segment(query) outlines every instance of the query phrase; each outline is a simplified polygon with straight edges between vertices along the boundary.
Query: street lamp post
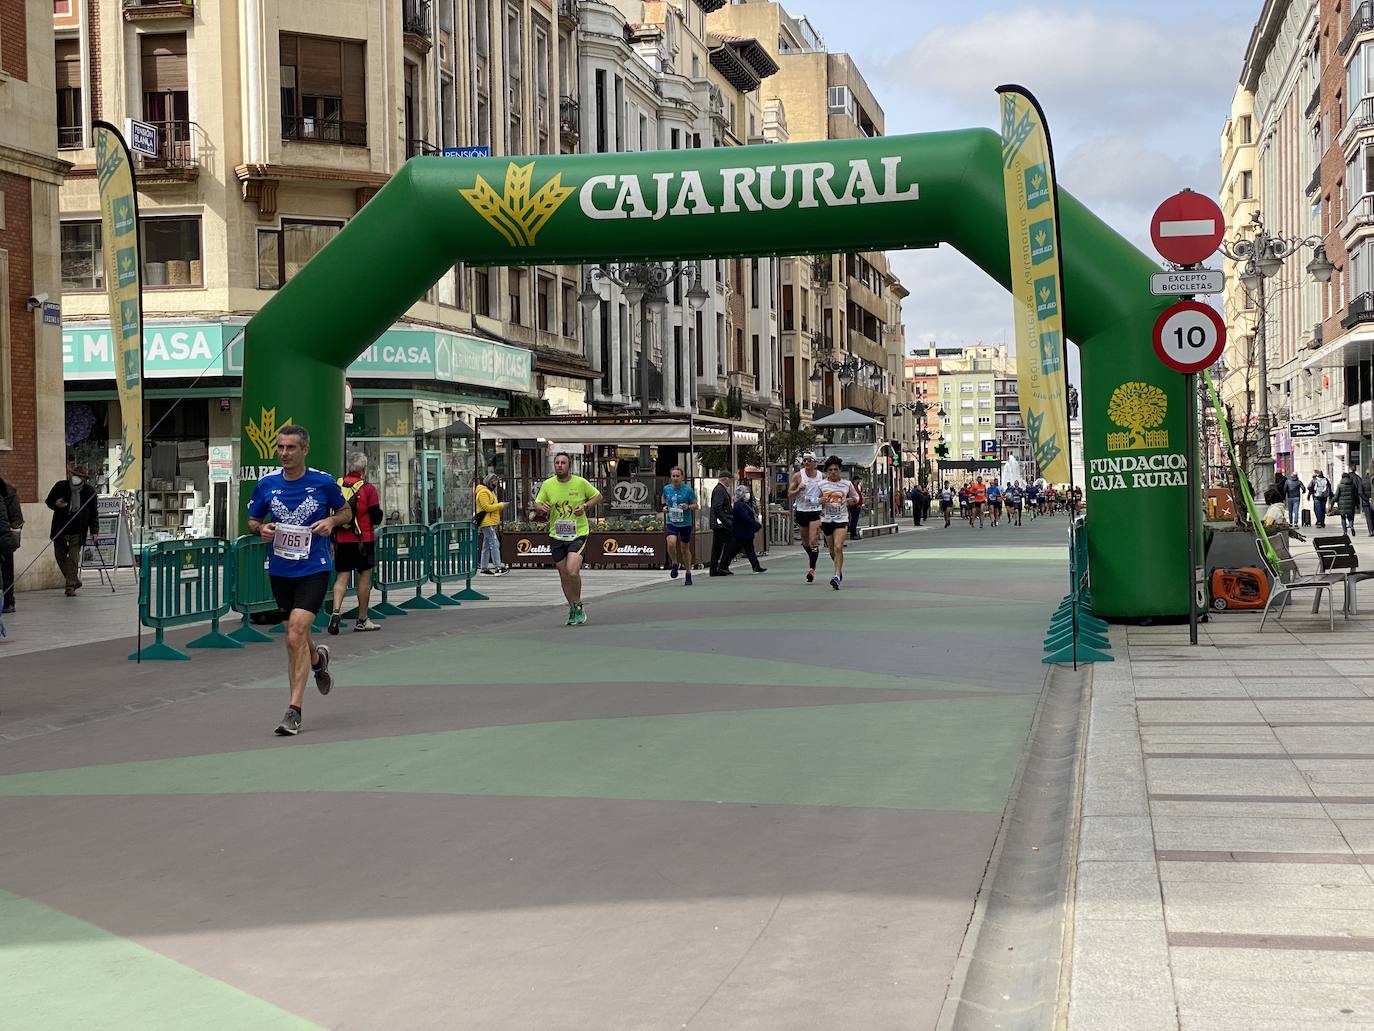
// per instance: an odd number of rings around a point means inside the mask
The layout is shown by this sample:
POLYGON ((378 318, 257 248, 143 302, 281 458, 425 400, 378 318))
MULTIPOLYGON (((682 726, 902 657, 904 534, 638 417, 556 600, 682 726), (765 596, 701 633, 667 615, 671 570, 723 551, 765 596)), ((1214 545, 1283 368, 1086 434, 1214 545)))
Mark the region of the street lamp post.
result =
MULTIPOLYGON (((926 401, 923 387, 917 394, 917 399, 909 402, 900 402, 894 407, 897 412, 911 412, 916 422, 917 429, 915 435, 918 444, 920 457, 920 483, 929 484, 929 466, 926 448, 930 439, 930 435, 927 424, 927 417, 935 403, 926 401)), ((941 407, 936 414, 941 418, 945 417, 945 410, 941 407)))
MULTIPOLYGON (((646 419, 650 414, 650 316, 661 316, 666 307, 667 287, 681 277, 691 282, 686 297, 693 311, 699 311, 710 297, 701 284, 701 265, 678 262, 670 265, 657 263, 624 263, 617 265, 596 265, 588 269, 579 301, 589 316, 602 301, 595 287, 601 281, 619 286, 627 302, 632 306, 639 304, 641 309, 639 374, 640 412, 646 419)), ((640 451, 640 474, 646 474, 649 466, 649 446, 642 445, 640 451)))
POLYGON ((1251 468, 1256 486, 1264 487, 1274 479, 1274 467, 1269 422, 1267 341, 1265 283, 1279 272, 1290 257, 1305 247, 1313 248, 1313 256, 1305 270, 1319 283, 1329 282, 1335 268, 1327 257, 1321 237, 1314 235, 1305 238, 1272 233, 1265 227, 1261 211, 1256 211, 1234 240, 1220 246, 1221 253, 1227 258, 1241 264, 1240 278, 1244 287, 1255 299, 1257 316, 1254 343, 1257 358, 1258 398, 1256 454, 1251 468))

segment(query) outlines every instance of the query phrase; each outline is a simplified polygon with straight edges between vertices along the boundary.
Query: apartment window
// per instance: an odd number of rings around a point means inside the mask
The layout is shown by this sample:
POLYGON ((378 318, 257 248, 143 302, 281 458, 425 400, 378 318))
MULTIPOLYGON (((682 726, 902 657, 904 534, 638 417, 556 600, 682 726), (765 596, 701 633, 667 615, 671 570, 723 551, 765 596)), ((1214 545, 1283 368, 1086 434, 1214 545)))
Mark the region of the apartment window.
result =
POLYGON ((670 149, 675 150, 680 149, 681 143, 681 130, 675 128, 670 130, 670 149))
POLYGON ((828 113, 833 114, 852 114, 854 102, 849 86, 829 86, 828 93, 828 113))
POLYGON ((981 409, 988 409, 992 407, 993 403, 990 399, 979 399, 978 406, 981 409))
POLYGON ((960 394, 970 394, 974 392, 974 384, 968 382, 960 384, 960 394))
POLYGON ((189 102, 186 45, 186 35, 182 33, 166 34, 144 34, 139 37, 141 64, 142 113, 144 120, 159 125, 164 144, 189 141, 189 102))
POLYGON ((974 407, 974 403, 972 399, 961 400, 960 407, 963 410, 972 410, 974 407))
POLYGON ((60 150, 79 149, 83 146, 83 122, 82 83, 79 40, 74 38, 55 40, 58 147, 60 150))
POLYGON ((510 268, 507 273, 508 283, 509 321, 517 325, 524 325, 522 300, 524 292, 525 273, 523 269, 515 268, 510 268))
POLYGON ((753 257, 750 261, 750 277, 751 307, 757 309, 760 305, 760 300, 759 259, 753 257))
POLYGON ((725 317, 722 313, 717 316, 716 353, 716 374, 718 378, 725 376, 725 353, 727 345, 727 338, 725 322, 725 317))
POLYGON ((1249 170, 1245 170, 1241 172, 1240 184, 1241 188, 1241 198, 1247 200, 1253 198, 1253 171, 1249 170))
POLYGON ((474 270, 473 313, 477 315, 488 316, 490 312, 491 293, 490 288, 490 276, 494 270, 482 269, 474 270))
POLYGON ((577 336, 577 321, 578 303, 575 296, 574 284, 568 281, 563 281, 561 288, 562 320, 562 331, 564 336, 573 337, 577 336))
POLYGON ((199 216, 140 218, 141 246, 145 287, 172 287, 203 286, 201 240, 201 221, 199 216))
POLYGON ((608 115, 607 74, 604 69, 596 69, 595 74, 596 133, 596 152, 601 153, 607 152, 608 146, 608 134, 607 119, 608 115))
POLYGON ((992 383, 987 381, 980 381, 978 384, 978 391, 981 393, 990 393, 992 390, 992 383))
POLYGON ((537 328, 544 332, 552 332, 554 323, 555 305, 554 278, 541 274, 538 278, 536 304, 536 312, 537 328))
POLYGON ((1347 81, 1345 93, 1352 109, 1361 99, 1374 95, 1374 45, 1365 43, 1351 53, 1347 67, 1347 81))
POLYGON ((290 140, 363 146, 367 145, 365 42, 282 33, 280 37, 282 138, 290 140))
POLYGON ((287 282, 341 230, 343 222, 290 219, 282 219, 279 229, 259 229, 257 234, 258 254, 258 288, 270 290, 279 288, 287 282))
POLYGON ((641 152, 649 150, 648 118, 642 113, 638 117, 638 148, 641 152))
POLYGON ((505 42, 507 93, 508 143, 507 153, 524 153, 523 120, 524 92, 522 77, 523 44, 521 11, 519 5, 513 4, 507 7, 506 14, 505 42))
POLYGON ((754 374, 757 385, 762 386, 759 380, 761 367, 760 338, 759 334, 753 334, 751 343, 752 353, 751 352, 752 363, 750 371, 754 374))
POLYGON ((102 224, 98 221, 65 221, 60 224, 60 257, 63 291, 104 290, 104 263, 102 245, 102 224))
POLYGON ((490 64, 491 34, 489 15, 489 0, 469 0, 469 23, 472 27, 473 114, 478 145, 491 146, 490 64))
POLYGON ((978 425, 983 426, 992 425, 993 421, 991 416, 980 416, 977 420, 978 425))

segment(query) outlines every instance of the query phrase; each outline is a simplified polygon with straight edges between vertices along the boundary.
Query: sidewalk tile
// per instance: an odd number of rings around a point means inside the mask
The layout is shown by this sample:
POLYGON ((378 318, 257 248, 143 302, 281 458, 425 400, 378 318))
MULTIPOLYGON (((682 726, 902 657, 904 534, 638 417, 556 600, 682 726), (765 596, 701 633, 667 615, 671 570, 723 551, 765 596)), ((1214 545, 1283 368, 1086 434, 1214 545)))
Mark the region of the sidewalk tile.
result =
POLYGON ((1076 920, 1072 962, 1071 998, 1068 1025, 1070 1031, 1177 1031, 1168 964, 1168 951, 1161 922, 1122 920, 1076 920))
POLYGON ((1075 912, 1085 920, 1161 920, 1162 916, 1160 885, 1154 860, 1142 861, 1091 861, 1078 863, 1075 904, 1075 912))
POLYGON ((1171 701, 1138 703, 1139 719, 1144 722, 1214 723, 1223 722, 1263 722, 1260 711, 1253 702, 1247 700, 1223 702, 1179 702, 1171 701))
POLYGON ((1197 850, 1320 853, 1343 853, 1359 850, 1350 848, 1334 822, 1322 815, 1317 807, 1311 807, 1317 810, 1310 819, 1199 817, 1158 817, 1153 821, 1156 847, 1162 850, 1197 850))
POLYGON ((1224 759, 1160 759, 1146 758, 1145 765, 1147 784, 1151 794, 1195 794, 1289 796, 1310 798, 1312 793, 1300 771, 1288 760, 1224 759))
POLYGON ((1079 851, 1079 863, 1100 860, 1153 861, 1155 847, 1149 816, 1088 816, 1081 820, 1079 851))
POLYGON ((1159 862, 1158 868, 1161 881, 1167 885, 1174 882, 1186 882, 1251 885, 1260 888, 1284 884, 1329 884, 1374 885, 1374 879, 1360 866, 1352 864, 1211 862, 1159 862))

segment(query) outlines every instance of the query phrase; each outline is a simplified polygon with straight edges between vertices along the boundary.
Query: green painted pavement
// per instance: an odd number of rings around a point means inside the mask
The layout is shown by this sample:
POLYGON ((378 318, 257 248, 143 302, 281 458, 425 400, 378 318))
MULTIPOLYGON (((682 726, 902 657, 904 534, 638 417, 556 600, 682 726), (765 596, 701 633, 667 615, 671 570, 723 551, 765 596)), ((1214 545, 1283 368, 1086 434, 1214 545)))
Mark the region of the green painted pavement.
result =
MULTIPOLYGON (((484 637, 480 641, 467 637, 448 638, 349 661, 334 674, 340 683, 421 685, 630 683, 639 684, 771 684, 797 686, 864 688, 919 691, 925 689, 978 691, 974 686, 952 682, 854 670, 839 671, 816 664, 665 649, 659 641, 640 648, 623 637, 608 645, 580 643, 574 638, 583 631, 559 626, 543 639, 484 637)), ((244 685, 256 689, 281 689, 281 677, 272 677, 244 685)))
POLYGON ((185 1029, 231 1028, 235 1031, 309 1031, 318 1027, 247 993, 107 931, 42 904, 0 890, 0 983, 3 987, 3 1016, 0 1023, 7 1031, 53 1031, 57 1029, 96 1028, 106 1031, 181 1031, 185 1029))
POLYGON ((296 739, 274 748, 20 774, 0 778, 0 796, 168 794, 234 794, 268 792, 396 792, 750 803, 1001 812, 1038 697, 1027 695, 585 720, 493 727, 310 745, 296 739))
MULTIPOLYGON (((995 610, 998 632, 1004 634, 1028 627, 1033 635, 1045 626, 1046 616, 1044 603, 1020 601, 1005 602, 987 601, 920 610, 919 621, 909 609, 836 609, 823 614, 824 631, 845 630, 871 632, 893 632, 925 642, 937 637, 935 631, 958 630, 986 637, 986 632, 969 616, 995 610)), ((722 616, 700 616, 684 615, 634 623, 636 632, 650 630, 668 633, 679 630, 798 630, 798 621, 813 614, 791 611, 775 612, 754 610, 722 616)), ((583 633, 602 631, 624 634, 624 626, 601 627, 589 624, 583 633)))
MULTIPOLYGON (((1022 545, 1018 546, 984 546, 933 548, 913 548, 897 550, 877 550, 864 553, 863 558, 869 561, 917 561, 924 563, 948 561, 971 562, 1035 562, 1052 563, 1067 568, 1067 546, 1022 545)), ((847 552, 845 557, 848 564, 851 557, 847 552)))

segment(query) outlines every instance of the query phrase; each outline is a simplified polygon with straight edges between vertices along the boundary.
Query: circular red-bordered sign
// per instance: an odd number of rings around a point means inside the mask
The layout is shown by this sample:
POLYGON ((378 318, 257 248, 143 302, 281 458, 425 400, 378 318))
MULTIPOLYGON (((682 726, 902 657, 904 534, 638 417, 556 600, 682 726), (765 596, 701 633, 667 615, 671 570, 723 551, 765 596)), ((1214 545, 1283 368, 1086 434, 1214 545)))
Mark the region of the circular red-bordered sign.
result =
POLYGON ((1152 342, 1156 354, 1165 365, 1180 373, 1197 373, 1209 367, 1221 356, 1226 340, 1225 325, 1219 313, 1208 305, 1198 301, 1184 300, 1176 303, 1164 311, 1155 322, 1152 342))
POLYGON ((1202 262, 1216 252, 1224 237, 1225 223, 1223 213, 1215 201, 1205 195, 1191 191, 1183 191, 1168 198, 1156 209, 1150 224, 1151 239, 1158 252, 1168 261, 1181 265, 1194 265, 1202 262))

